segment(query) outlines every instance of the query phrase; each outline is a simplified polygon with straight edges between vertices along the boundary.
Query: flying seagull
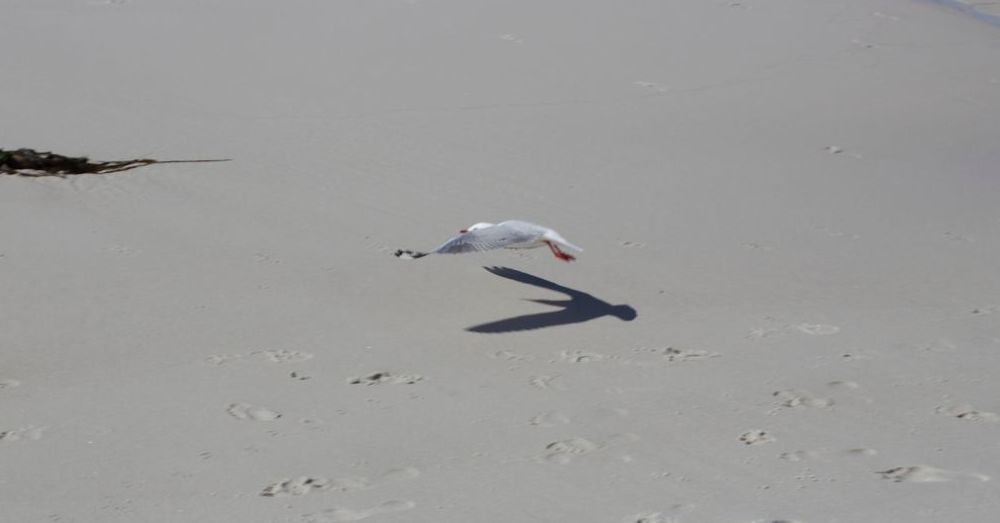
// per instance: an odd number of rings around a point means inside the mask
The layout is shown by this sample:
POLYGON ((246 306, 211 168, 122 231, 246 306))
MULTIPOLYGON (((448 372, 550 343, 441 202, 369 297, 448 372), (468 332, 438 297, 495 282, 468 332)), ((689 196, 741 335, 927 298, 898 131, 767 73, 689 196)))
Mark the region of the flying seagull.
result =
POLYGON ((482 222, 470 226, 431 252, 419 252, 408 250, 397 250, 395 256, 411 259, 419 258, 432 254, 453 254, 484 251, 502 248, 515 249, 525 249, 548 246, 556 258, 568 262, 573 261, 576 257, 562 250, 561 246, 579 252, 584 250, 569 242, 555 230, 529 222, 516 220, 508 220, 497 224, 482 222))

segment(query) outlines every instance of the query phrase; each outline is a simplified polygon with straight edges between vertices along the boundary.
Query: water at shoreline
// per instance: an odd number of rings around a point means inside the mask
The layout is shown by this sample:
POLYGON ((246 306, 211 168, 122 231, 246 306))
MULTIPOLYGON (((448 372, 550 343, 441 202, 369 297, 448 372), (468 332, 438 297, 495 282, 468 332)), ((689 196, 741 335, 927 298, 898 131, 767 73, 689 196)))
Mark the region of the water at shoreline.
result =
POLYGON ((971 0, 926 0, 928 1, 963 13, 995 26, 1000 27, 1000 3, 993 3, 975 2, 971 0))

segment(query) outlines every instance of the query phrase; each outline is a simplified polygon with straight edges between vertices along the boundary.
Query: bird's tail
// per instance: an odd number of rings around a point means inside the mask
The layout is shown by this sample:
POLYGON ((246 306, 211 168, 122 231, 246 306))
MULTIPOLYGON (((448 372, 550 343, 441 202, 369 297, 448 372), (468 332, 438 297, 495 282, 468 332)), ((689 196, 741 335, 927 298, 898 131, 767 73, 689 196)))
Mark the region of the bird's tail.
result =
POLYGON ((576 245, 569 242, 559 234, 553 231, 546 233, 547 238, 559 244, 567 247, 578 252, 583 252, 584 249, 576 245))

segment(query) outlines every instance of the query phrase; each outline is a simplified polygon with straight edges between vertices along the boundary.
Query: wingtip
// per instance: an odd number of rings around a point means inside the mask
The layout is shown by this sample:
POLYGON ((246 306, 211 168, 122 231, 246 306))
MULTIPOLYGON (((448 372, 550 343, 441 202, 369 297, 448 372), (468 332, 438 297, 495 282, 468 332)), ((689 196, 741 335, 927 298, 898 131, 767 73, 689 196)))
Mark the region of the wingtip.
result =
POLYGON ((398 249, 393 255, 398 258, 409 260, 421 258, 428 255, 430 253, 418 252, 410 250, 398 249))

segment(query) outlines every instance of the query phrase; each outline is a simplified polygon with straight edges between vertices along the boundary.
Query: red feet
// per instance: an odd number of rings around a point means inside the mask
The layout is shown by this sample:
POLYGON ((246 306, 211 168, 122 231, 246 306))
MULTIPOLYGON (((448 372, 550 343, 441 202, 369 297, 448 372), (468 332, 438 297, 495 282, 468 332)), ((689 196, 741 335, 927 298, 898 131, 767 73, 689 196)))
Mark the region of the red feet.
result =
POLYGON ((575 256, 569 254, 561 250, 558 246, 551 242, 546 241, 545 243, 549 246, 556 258, 568 262, 574 261, 576 259, 575 256))
POLYGON ((575 261, 576 257, 567 253, 563 252, 559 252, 555 254, 558 259, 568 262, 575 261))

